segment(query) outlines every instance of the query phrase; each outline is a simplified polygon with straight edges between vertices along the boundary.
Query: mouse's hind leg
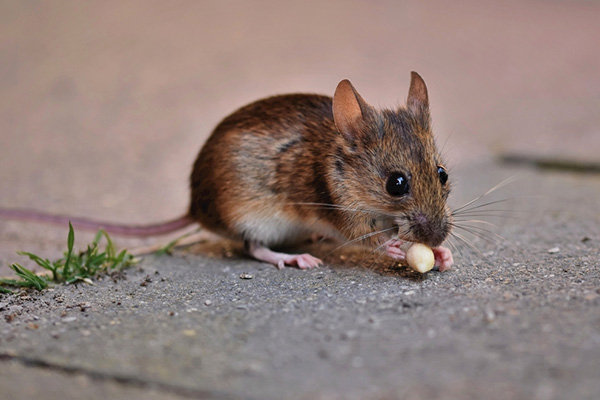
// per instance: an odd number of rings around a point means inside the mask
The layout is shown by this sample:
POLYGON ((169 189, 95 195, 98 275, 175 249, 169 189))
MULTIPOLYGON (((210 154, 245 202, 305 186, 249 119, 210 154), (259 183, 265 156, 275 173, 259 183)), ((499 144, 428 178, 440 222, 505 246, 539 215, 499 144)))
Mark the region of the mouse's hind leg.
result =
POLYGON ((273 264, 279 269, 283 269, 286 265, 291 266, 296 266, 301 269, 309 269, 324 264, 321 260, 307 253, 301 254, 291 254, 276 252, 257 242, 251 241, 245 241, 245 247, 248 254, 258 260, 273 264))

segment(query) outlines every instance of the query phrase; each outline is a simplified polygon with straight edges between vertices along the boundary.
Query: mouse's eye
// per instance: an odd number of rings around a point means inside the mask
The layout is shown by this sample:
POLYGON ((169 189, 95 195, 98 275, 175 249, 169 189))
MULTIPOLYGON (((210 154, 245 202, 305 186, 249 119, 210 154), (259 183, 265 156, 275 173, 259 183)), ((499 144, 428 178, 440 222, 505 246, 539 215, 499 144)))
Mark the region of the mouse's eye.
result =
POLYGON ((409 184, 407 179, 404 174, 397 172, 393 172, 389 177, 386 184, 386 188, 387 192, 393 196, 401 196, 406 195, 409 191, 409 184))
POLYGON ((445 185, 448 179, 448 174, 447 172, 443 166, 438 166, 437 171, 439 178, 440 181, 442 185, 445 185))

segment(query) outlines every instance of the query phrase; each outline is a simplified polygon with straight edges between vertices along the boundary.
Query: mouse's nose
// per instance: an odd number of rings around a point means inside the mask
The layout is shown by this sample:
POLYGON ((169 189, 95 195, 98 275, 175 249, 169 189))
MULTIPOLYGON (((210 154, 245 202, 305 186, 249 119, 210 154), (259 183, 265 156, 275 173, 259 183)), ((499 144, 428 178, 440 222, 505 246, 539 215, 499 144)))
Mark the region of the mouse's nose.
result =
POLYGON ((433 218, 422 212, 416 212, 410 219, 411 224, 410 227, 410 232, 414 238, 415 242, 423 243, 433 247, 439 246, 445 239, 448 233, 447 226, 447 221, 443 218, 433 218))
POLYGON ((418 212, 413 218, 413 223, 420 226, 427 226, 429 223, 427 216, 423 213, 422 212, 418 212))

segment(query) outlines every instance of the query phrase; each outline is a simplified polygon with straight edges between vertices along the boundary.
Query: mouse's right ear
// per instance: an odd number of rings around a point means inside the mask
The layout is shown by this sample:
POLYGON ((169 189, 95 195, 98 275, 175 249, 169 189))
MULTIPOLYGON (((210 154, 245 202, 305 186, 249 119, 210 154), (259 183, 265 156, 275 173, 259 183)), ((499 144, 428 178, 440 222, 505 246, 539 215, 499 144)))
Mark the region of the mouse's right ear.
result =
POLYGON ((357 137, 363 117, 363 113, 367 111, 368 106, 352 85, 349 80, 345 79, 340 82, 337 87, 333 99, 333 114, 335 125, 338 130, 348 141, 353 142, 357 137))
POLYGON ((412 71, 409 91, 407 99, 407 106, 409 110, 416 114, 421 113, 428 113, 429 109, 429 104, 427 88, 425 83, 423 79, 419 74, 414 71, 412 71))

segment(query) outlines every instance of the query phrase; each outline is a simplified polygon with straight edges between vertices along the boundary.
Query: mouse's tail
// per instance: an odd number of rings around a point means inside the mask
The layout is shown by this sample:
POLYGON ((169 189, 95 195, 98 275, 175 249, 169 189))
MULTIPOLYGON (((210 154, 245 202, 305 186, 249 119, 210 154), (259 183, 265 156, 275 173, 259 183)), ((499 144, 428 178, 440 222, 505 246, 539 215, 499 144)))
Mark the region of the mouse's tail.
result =
POLYGON ((10 209, 0 208, 0 218, 13 220, 24 221, 40 222, 58 225, 67 225, 70 221, 75 229, 88 230, 94 231, 102 229, 108 233, 121 236, 144 237, 157 236, 174 232, 190 225, 195 222, 193 218, 186 214, 175 219, 154 224, 142 225, 131 225, 105 222, 81 217, 73 217, 65 215, 53 214, 27 209, 10 209))

